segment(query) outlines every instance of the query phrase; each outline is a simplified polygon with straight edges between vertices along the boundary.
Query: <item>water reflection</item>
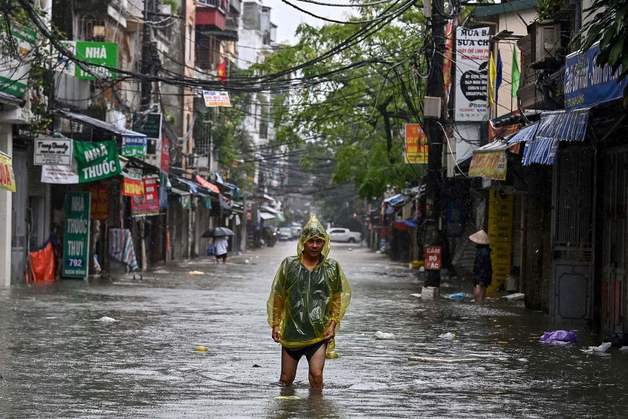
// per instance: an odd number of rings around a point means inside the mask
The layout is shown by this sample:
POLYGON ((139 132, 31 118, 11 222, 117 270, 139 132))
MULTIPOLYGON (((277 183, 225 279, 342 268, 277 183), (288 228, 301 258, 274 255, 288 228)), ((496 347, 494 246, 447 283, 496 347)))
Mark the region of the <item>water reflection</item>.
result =
POLYGON ((318 418, 339 418, 344 416, 340 414, 338 404, 331 399, 324 391, 301 388, 293 385, 291 386, 281 386, 279 393, 274 400, 265 416, 279 419, 299 417, 318 418))

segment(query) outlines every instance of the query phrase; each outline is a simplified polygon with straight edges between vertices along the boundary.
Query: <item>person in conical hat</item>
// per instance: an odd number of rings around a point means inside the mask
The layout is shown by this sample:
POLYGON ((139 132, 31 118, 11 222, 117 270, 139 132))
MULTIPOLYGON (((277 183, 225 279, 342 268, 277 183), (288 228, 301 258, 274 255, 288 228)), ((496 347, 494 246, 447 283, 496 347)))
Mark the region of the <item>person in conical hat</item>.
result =
POLYGON ((350 302, 351 292, 348 282, 338 262, 328 257, 330 249, 330 238, 323 225, 313 215, 303 229, 298 241, 296 255, 283 259, 273 281, 270 295, 267 302, 268 322, 272 330, 272 339, 282 345, 280 384, 289 386, 294 380, 300 358, 305 355, 309 366, 309 381, 312 389, 321 390, 323 383, 323 371, 326 358, 336 358, 334 337, 350 302))
POLYGON ((471 241, 476 244, 476 252, 473 269, 474 295, 476 303, 481 303, 485 300, 486 288, 491 284, 492 276, 491 253, 489 245, 489 238, 487 234, 484 230, 480 230, 468 237, 471 241))

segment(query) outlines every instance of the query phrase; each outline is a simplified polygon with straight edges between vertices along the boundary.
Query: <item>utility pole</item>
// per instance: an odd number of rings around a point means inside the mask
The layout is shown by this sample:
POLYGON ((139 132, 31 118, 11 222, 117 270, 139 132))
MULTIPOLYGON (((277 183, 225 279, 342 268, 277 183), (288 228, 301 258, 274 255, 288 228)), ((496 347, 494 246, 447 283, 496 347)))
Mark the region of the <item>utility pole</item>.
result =
MULTIPOLYGON (((142 43, 141 72, 145 75, 152 76, 156 74, 157 67, 155 61, 155 52, 152 39, 152 29, 147 22, 155 15, 157 0, 144 0, 144 8, 143 17, 144 21, 142 43)), ((148 259, 146 239, 146 224, 145 217, 141 217, 139 221, 141 252, 141 269, 144 273, 148 268, 148 259)), ((148 111, 152 104, 152 80, 146 78, 142 78, 141 83, 141 107, 142 111, 148 111)))
MULTIPOLYGON (((440 118, 425 118, 424 124, 429 146, 428 161, 428 171, 426 177, 427 196, 426 197, 425 244, 429 246, 442 246, 440 231, 440 201, 442 178, 442 166, 443 144, 445 140, 441 121, 444 117, 442 110, 440 118)), ((444 94, 443 77, 444 40, 444 31, 445 17, 443 16, 444 0, 432 0, 432 35, 433 43, 432 60, 429 64, 429 71, 426 96, 443 98, 444 94)), ((427 277, 424 285, 436 287, 440 286, 440 270, 426 270, 427 277)))

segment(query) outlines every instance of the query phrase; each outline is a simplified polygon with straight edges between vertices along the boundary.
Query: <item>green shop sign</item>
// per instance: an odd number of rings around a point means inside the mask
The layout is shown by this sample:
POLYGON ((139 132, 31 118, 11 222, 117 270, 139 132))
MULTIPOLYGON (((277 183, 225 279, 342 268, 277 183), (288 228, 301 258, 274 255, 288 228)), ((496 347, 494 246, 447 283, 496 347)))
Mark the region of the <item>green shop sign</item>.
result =
POLYGON ((24 98, 26 91, 29 77, 31 56, 37 41, 36 30, 22 25, 8 18, 0 28, 0 44, 2 47, 0 53, 0 92, 12 95, 18 98, 24 98))
POLYGON ((64 208, 65 222, 63 242, 63 277, 72 278, 86 278, 88 274, 89 256, 90 214, 90 207, 91 201, 89 192, 69 192, 65 194, 64 208))
POLYGON ((95 74, 98 78, 115 79, 117 75, 115 70, 118 66, 118 45, 114 43, 110 42, 76 41, 75 54, 79 60, 95 65, 88 66, 90 73, 83 70, 80 65, 76 65, 76 78, 83 80, 96 80, 95 74))
POLYGON ((120 174, 121 170, 115 141, 92 142, 76 141, 74 144, 74 157, 77 163, 77 169, 79 176, 79 183, 87 183, 116 176, 120 174))

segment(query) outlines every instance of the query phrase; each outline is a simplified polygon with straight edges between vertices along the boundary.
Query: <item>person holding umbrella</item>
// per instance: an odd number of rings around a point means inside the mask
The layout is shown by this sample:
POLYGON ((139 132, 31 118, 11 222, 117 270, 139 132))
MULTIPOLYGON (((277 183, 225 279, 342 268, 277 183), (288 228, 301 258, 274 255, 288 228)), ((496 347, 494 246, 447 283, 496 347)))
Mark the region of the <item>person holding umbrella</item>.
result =
POLYGON ((228 228, 224 227, 218 227, 214 229, 210 229, 203 234, 202 237, 213 237, 213 243, 215 250, 215 256, 218 263, 222 258, 222 264, 226 263, 227 258, 228 254, 228 236, 233 236, 233 231, 228 228))

